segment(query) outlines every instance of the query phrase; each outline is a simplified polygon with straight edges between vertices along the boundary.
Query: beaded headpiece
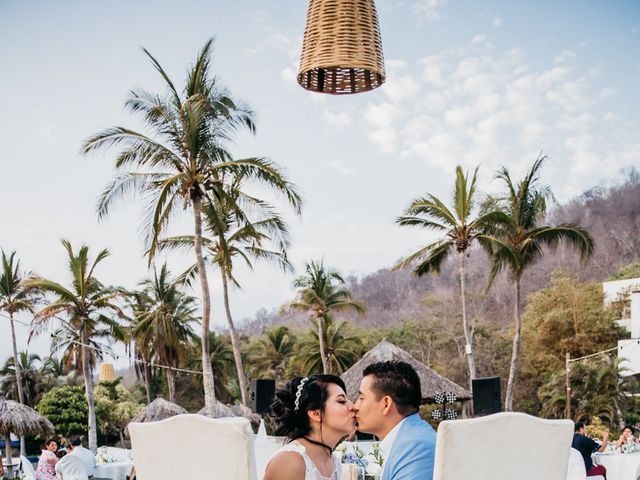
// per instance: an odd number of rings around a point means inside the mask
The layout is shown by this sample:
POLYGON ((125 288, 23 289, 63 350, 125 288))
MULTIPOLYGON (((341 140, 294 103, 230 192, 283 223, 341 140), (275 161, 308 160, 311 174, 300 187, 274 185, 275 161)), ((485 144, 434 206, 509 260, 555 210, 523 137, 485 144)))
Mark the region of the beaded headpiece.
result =
POLYGON ((294 408, 295 413, 299 410, 299 406, 300 398, 301 397, 303 388, 305 384, 309 379, 309 377, 304 377, 300 382, 297 388, 295 401, 294 408))

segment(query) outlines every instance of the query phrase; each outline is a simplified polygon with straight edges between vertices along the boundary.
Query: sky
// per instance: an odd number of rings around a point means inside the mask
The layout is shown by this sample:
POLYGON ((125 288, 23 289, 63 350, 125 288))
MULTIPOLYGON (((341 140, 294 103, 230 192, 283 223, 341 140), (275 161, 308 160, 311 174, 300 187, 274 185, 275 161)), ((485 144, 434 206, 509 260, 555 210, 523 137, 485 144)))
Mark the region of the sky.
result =
MULTIPOLYGON (((139 120, 124 110, 123 102, 133 87, 164 94, 162 81, 140 48, 149 49, 179 86, 205 40, 215 36, 213 69, 222 84, 256 111, 257 134, 239 133, 231 149, 236 157, 264 156, 279 164, 303 194, 305 202, 301 218, 280 206, 289 219, 292 243, 289 255, 299 274, 308 260, 320 260, 344 274, 362 276, 390 265, 434 237, 424 232, 398 228, 393 221, 415 197, 429 193, 450 199, 456 164, 468 169, 480 166, 480 190, 495 193, 499 187, 492 179, 495 171, 504 164, 518 179, 541 151, 548 156, 542 175, 561 203, 631 166, 640 167, 640 4, 636 1, 545 1, 531 2, 440 0, 377 0, 387 77, 383 87, 365 94, 335 97, 306 92, 295 83, 308 3, 301 0, 171 1, 106 2, 0 0, 0 247, 7 252, 16 250, 24 268, 63 283, 69 282, 61 239, 69 239, 75 247, 87 243, 94 254, 106 247, 111 253, 95 273, 103 282, 133 288, 149 274, 140 233, 142 201, 130 200, 117 205, 106 220, 99 222, 95 211, 96 199, 113 174, 114 153, 81 157, 80 144, 89 136, 112 125, 140 128, 139 120)), ((272 310, 293 299, 292 274, 284 274, 268 266, 257 266, 253 272, 240 269, 237 276, 243 288, 231 292, 232 311, 237 320, 247 319, 260 309, 272 310)), ((27 345, 28 327, 17 325, 18 348, 47 356, 50 341, 45 333, 27 345)), ((219 280, 212 271, 213 324, 224 325, 219 280)), ((0 363, 11 354, 9 323, 0 317, 0 363)), ((176 274, 190 264, 189 256, 173 254, 159 258, 176 274)), ((191 233, 190 217, 186 213, 172 224, 172 233, 191 233)))

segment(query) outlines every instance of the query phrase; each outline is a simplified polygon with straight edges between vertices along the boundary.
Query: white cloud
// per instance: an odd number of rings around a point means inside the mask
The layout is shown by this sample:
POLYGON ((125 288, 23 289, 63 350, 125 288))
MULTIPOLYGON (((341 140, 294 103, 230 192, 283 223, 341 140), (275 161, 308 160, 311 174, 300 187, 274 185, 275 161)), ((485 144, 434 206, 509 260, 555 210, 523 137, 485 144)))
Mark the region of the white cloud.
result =
POLYGON ((329 110, 325 109, 322 113, 323 119, 330 125, 337 128, 341 129, 352 126, 352 120, 350 112, 333 112, 329 110))
POLYGON ((407 68, 407 62, 403 60, 399 59, 387 59, 389 60, 385 60, 385 68, 389 70, 399 70, 407 68))
POLYGON ((372 104, 368 106, 365 112, 365 119, 368 125, 375 128, 384 128, 392 125, 398 117, 398 108, 390 103, 384 102, 380 104, 372 104))
POLYGON ((503 22, 502 18, 500 16, 496 16, 498 17, 495 17, 492 23, 492 24, 494 27, 498 27, 502 26, 503 22))
POLYGON ((556 64, 565 63, 575 58, 575 53, 570 50, 563 50, 559 55, 558 54, 554 60, 555 65, 556 64))
POLYGON ((383 87, 383 91, 389 98, 392 102, 397 102, 415 97, 420 90, 421 86, 412 76, 408 75, 399 76, 398 75, 390 77, 383 87))
POLYGON ((444 81, 442 77, 442 69, 440 65, 440 61, 438 56, 430 56, 424 58, 420 60, 420 63, 424 65, 421 78, 427 82, 433 85, 438 86, 442 85, 444 81))
POLYGON ((329 162, 329 166, 340 173, 341 174, 347 176, 353 175, 353 174, 357 173, 357 170, 352 167, 346 165, 342 162, 337 160, 332 160, 329 162))
POLYGON ((611 87, 605 87, 600 91, 599 96, 601 98, 605 98, 609 97, 614 96, 617 94, 617 90, 615 88, 611 87))
POLYGON ((517 46, 501 53, 494 51, 483 35, 471 43, 422 58, 414 64, 403 65, 403 77, 410 78, 423 87, 412 90, 410 94, 388 95, 388 101, 369 104, 365 111, 367 134, 383 154, 392 154, 404 159, 421 160, 429 167, 449 172, 456 163, 468 167, 482 163, 484 169, 494 170, 503 164, 514 166, 513 175, 520 175, 541 150, 548 154, 556 172, 561 172, 565 179, 555 191, 559 199, 565 199, 597 171, 606 176, 604 161, 615 154, 617 166, 622 158, 637 158, 640 139, 634 143, 625 139, 620 146, 613 138, 623 138, 626 134, 612 128, 620 127, 620 119, 614 112, 600 111, 606 104, 602 100, 617 92, 609 87, 596 87, 603 71, 596 66, 580 70, 570 62, 576 55, 567 49, 547 59, 542 68, 526 62, 526 52, 517 46), (416 70, 420 71, 420 77, 410 75, 416 70))
POLYGON ((287 82, 293 83, 295 82, 297 77, 297 73, 295 69, 291 67, 285 67, 281 72, 281 77, 287 82))
POLYGON ((396 146, 397 134, 395 129, 387 127, 385 128, 379 128, 374 130, 369 133, 369 137, 372 142, 379 146, 383 153, 391 154, 395 152, 396 146))
POLYGON ((443 17, 441 10, 448 2, 448 0, 417 0, 415 4, 415 9, 418 14, 423 18, 429 22, 433 22, 442 19, 443 17))

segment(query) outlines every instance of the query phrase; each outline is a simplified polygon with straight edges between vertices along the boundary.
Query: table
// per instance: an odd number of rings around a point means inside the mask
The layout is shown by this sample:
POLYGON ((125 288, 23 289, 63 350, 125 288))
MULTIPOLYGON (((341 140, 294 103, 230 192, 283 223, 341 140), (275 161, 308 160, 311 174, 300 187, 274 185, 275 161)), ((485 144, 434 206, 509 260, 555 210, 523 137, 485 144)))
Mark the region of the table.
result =
POLYGON ((606 469, 606 476, 608 480, 636 480, 640 478, 640 452, 626 453, 627 454, 617 453, 606 454, 602 453, 597 453, 592 456, 595 464, 604 466, 606 469))
POLYGON ((115 480, 126 480, 126 478, 130 473, 134 464, 132 461, 122 461, 118 462, 96 465, 94 472, 94 477, 115 480))

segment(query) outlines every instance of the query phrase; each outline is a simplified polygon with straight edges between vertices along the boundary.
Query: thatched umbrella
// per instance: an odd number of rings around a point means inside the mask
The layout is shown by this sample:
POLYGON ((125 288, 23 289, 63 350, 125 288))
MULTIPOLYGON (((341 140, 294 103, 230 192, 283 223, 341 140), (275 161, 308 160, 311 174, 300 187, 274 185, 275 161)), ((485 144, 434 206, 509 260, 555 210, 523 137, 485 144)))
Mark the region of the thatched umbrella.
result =
POLYGON ((354 402, 357 398, 360 384, 363 377, 363 372, 366 367, 373 363, 393 360, 406 362, 415 369, 420 379, 423 403, 434 403, 434 397, 439 393, 446 391, 454 393, 459 401, 466 401, 472 399, 472 393, 437 373, 433 370, 417 360, 407 352, 384 339, 365 355, 341 376, 347 388, 347 394, 354 402))
POLYGON ((213 406, 214 414, 210 415, 206 406, 196 413, 212 418, 237 417, 244 417, 250 420, 251 424, 256 426, 260 424, 261 417, 253 412, 247 407, 240 404, 229 406, 222 403, 216 400, 213 406))
POLYGON ((159 421, 177 415, 188 413, 186 409, 174 403, 167 401, 162 398, 158 397, 146 406, 132 419, 130 423, 149 422, 159 421))
POLYGON ((18 436, 35 435, 52 435, 54 432, 54 428, 51 422, 45 417, 41 415, 33 409, 27 406, 11 400, 0 400, 0 435, 5 438, 7 459, 11 464, 12 456, 10 442, 10 435, 12 433, 18 436))

